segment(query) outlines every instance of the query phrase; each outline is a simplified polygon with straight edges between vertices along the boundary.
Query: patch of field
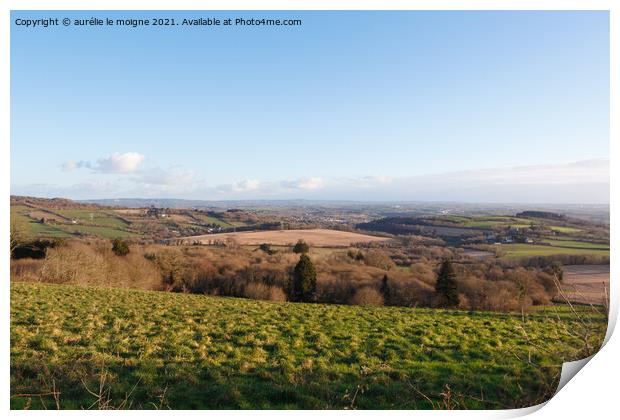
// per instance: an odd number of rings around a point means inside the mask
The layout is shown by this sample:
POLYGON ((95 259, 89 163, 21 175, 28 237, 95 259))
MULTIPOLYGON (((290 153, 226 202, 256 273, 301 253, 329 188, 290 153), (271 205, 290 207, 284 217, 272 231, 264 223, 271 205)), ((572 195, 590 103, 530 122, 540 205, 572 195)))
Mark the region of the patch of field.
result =
POLYGON ((589 249, 577 248, 561 247, 541 245, 531 244, 502 244, 495 247, 500 251, 504 251, 507 258, 519 258, 537 256, 564 255, 584 255, 607 256, 611 255, 609 249, 589 249))
POLYGON ((445 390, 451 390, 450 408, 493 409, 530 406, 550 399, 556 388, 562 362, 585 357, 584 326, 589 326, 588 346, 599 349, 606 329, 605 317, 578 308, 589 322, 583 324, 562 306, 525 315, 422 309, 390 307, 380 308, 334 305, 275 303, 241 299, 120 289, 16 283, 11 284, 10 371, 11 405, 12 409, 56 407, 50 391, 60 391, 58 404, 62 408, 97 408, 97 399, 86 390, 103 390, 111 407, 152 408, 196 409, 269 408, 337 409, 342 408, 381 409, 423 409, 443 407, 445 390), (33 398, 23 394, 42 394, 33 398))
POLYGON ((11 221, 16 221, 21 226, 22 226, 27 236, 32 237, 60 238, 72 236, 70 234, 49 224, 43 224, 18 211, 14 211, 11 207, 11 221))
POLYGON ((302 239, 312 246, 321 247, 338 247, 349 246, 355 243, 366 242, 389 241, 390 238, 379 237, 351 232, 340 231, 325 229, 309 229, 307 230, 256 231, 203 235, 181 238, 189 242, 194 242, 196 241, 207 244, 217 241, 224 242, 230 239, 234 240, 241 245, 259 245, 265 243, 282 246, 293 245, 300 239, 302 239))
MULTIPOLYGON (((562 286, 565 296, 572 302, 588 304, 606 305, 609 301, 610 273, 610 265, 570 265, 564 267, 564 276, 562 286)), ((561 295, 555 298, 561 300, 561 295)))
POLYGON ((110 239, 118 237, 128 237, 136 235, 124 229, 130 225, 121 219, 106 212, 74 209, 55 211, 58 215, 43 210, 20 206, 11 206, 11 219, 17 221, 27 229, 27 234, 32 237, 47 238, 64 238, 76 235, 92 235, 110 239), (40 223, 40 217, 45 217, 47 223, 40 223), (80 222, 74 224, 67 222, 73 219, 80 222))
POLYGON ((131 237, 136 235, 135 233, 109 227, 101 226, 93 226, 81 225, 78 224, 74 225, 67 225, 65 229, 69 233, 74 234, 85 235, 89 235, 96 236, 108 239, 112 239, 120 237, 131 237))
POLYGON ((557 247, 571 248, 586 249, 594 249, 609 250, 610 246, 607 244, 598 243, 582 241, 571 240, 555 239, 544 239, 543 241, 557 247))
POLYGON ((495 257, 495 253, 490 251, 479 250, 470 248, 464 248, 462 252, 465 255, 472 258, 481 259, 495 257))
POLYGON ((120 229, 126 228, 129 224, 124 220, 116 216, 112 213, 101 211, 77 209, 62 209, 55 212, 71 220, 76 220, 79 225, 90 225, 103 226, 120 229))
POLYGON ((177 223, 190 224, 194 224, 195 220, 190 216, 183 214, 172 214, 169 216, 169 220, 170 219, 177 223))
POLYGON ((465 227, 477 228, 492 229, 501 226, 511 226, 516 228, 520 228, 529 227, 532 221, 527 219, 505 216, 490 216, 488 217, 478 217, 472 218, 464 223, 465 227))
POLYGON ((199 213, 195 213, 195 217, 200 220, 204 223, 208 224, 212 224, 223 227, 229 227, 233 226, 226 222, 214 217, 199 213))
POLYGON ((116 213, 125 216, 141 216, 145 214, 147 212, 143 209, 119 209, 115 210, 112 210, 116 213))
POLYGON ((583 229, 561 226, 549 226, 551 227, 548 227, 554 231, 561 233, 565 233, 569 234, 582 232, 584 230, 583 229))
POLYGON ((51 221, 61 223, 66 223, 69 221, 68 219, 46 211, 42 210, 33 210, 29 212, 28 211, 27 216, 37 221, 44 219, 47 221, 51 221))

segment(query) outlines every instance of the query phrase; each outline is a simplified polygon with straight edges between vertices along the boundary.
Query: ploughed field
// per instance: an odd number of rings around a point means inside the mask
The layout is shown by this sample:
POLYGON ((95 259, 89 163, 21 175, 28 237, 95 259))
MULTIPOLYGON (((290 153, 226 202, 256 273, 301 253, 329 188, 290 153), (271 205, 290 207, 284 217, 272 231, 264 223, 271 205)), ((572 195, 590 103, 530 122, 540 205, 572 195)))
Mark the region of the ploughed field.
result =
MULTIPOLYGON (((588 304, 607 305, 609 301, 610 279, 610 265, 572 265, 564 267, 564 276, 562 286, 564 297, 573 302, 588 304)), ((563 296, 558 296, 557 299, 561 300, 563 296)))
POLYGON ((343 247, 358 243, 389 241, 390 238, 381 237, 350 232, 325 229, 302 229, 298 230, 262 231, 239 232, 202 235, 182 238, 182 239, 188 242, 199 242, 207 244, 218 242, 224 242, 229 239, 234 239, 239 245, 259 245, 265 243, 273 245, 294 245, 298 240, 302 239, 310 245, 320 247, 343 247))
POLYGON ((507 408, 527 406, 547 400, 555 390, 563 361, 578 359, 599 349, 606 327, 606 318, 587 307, 576 308, 581 319, 561 305, 523 315, 405 308, 282 303, 171 293, 42 284, 12 283, 11 288, 11 408, 23 408, 375 408, 507 408))

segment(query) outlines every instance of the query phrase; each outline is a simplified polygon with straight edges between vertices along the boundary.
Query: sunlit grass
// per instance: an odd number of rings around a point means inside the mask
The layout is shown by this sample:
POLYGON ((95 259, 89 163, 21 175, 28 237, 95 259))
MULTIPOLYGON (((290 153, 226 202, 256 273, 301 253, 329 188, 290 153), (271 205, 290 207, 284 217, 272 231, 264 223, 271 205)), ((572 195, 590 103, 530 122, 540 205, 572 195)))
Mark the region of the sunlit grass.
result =
MULTIPOLYGON (((584 348, 598 349, 607 326, 602 316, 586 315, 590 332, 587 347, 581 336, 585 326, 564 308, 553 308, 527 315, 402 308, 377 308, 335 305, 273 303, 241 299, 130 290, 16 283, 11 285, 11 395, 48 393, 52 388, 60 393, 59 403, 62 408, 87 408, 97 400, 85 389, 99 389, 103 378, 112 405, 130 400, 133 408, 160 406, 181 408, 436 408, 446 403, 444 390, 449 386, 453 400, 448 402, 462 408, 499 408, 525 406, 543 401, 553 393, 562 361, 584 357, 584 348)), ((54 406, 50 395, 38 398, 24 396, 11 398, 12 408, 54 406)))

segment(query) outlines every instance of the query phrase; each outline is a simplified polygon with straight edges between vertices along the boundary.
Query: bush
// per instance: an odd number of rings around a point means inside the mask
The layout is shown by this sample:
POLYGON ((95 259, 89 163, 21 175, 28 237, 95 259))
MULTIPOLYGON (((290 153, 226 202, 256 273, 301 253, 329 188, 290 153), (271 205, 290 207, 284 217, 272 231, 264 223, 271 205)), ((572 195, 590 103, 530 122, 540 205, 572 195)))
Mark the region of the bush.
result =
POLYGON ((379 268, 388 271, 395 266, 394 262, 384 253, 380 251, 368 251, 363 257, 364 261, 366 265, 379 268))
POLYGON ((276 302, 286 302, 286 295, 281 287, 273 286, 269 286, 265 284, 256 282, 252 282, 247 285, 245 289, 245 296, 252 299, 265 300, 276 302))
POLYGON ((384 299, 380 292, 373 288, 369 287, 364 287, 356 291, 354 295, 350 301, 350 304, 354 305, 367 306, 383 306, 384 302, 384 299))
POLYGON ((128 254, 129 254, 130 250, 128 242, 120 238, 117 238, 112 241, 112 250, 116 256, 124 256, 128 254))
POLYGON ((455 307, 459 305, 459 297, 457 289, 457 283, 456 274, 449 259, 447 259, 442 262, 438 275, 435 289, 440 298, 440 306, 455 307))
POLYGON ((301 256, 299 261, 295 267, 290 288, 290 297, 292 301, 303 302, 309 302, 313 300, 316 290, 317 275, 314 265, 307 254, 303 253, 301 256))
POLYGON ((272 255, 274 252, 271 248, 270 244, 264 243, 259 246, 259 248, 260 250, 270 255, 272 255))
POLYGON ((299 254, 308 253, 310 249, 309 245, 303 240, 301 238, 295 245, 293 248, 293 252, 299 254))

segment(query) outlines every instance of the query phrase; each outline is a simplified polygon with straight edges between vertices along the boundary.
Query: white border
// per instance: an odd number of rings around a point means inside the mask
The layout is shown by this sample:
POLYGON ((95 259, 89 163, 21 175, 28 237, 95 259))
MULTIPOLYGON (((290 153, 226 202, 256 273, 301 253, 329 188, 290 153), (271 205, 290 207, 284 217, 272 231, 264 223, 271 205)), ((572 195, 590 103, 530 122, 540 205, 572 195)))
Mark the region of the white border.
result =
MULTIPOLYGON (((618 55, 620 44, 619 2, 610 0, 581 1, 575 0, 400 0, 333 0, 230 0, 182 0, 178 1, 164 0, 91 0, 86 2, 73 0, 44 0, 30 1, 4 0, 1 7, 3 14, 0 23, 1 44, 0 85, 0 134, 3 143, 0 155, 1 192, 6 201, 0 208, 2 220, 0 237, 7 238, 9 234, 10 148, 10 10, 372 10, 376 9, 391 10, 609 10, 611 22, 610 64, 611 92, 610 116, 619 115, 618 55)), ((620 346, 617 337, 610 338, 618 313, 618 291, 616 285, 618 271, 614 258, 611 269, 611 289, 612 311, 606 345, 588 364, 585 368, 539 411, 540 406, 521 410, 474 412, 432 412, 390 411, 389 417, 444 418, 500 418, 521 416, 533 412, 531 418, 580 418, 608 418, 617 413, 616 399, 620 364, 618 358, 620 346)), ((2 359, 0 363, 2 396, 0 406, 3 412, 9 411, 10 346, 9 325, 9 270, 8 257, 1 262, 3 287, 0 320, 2 327, 2 359)), ((182 414, 194 418, 209 416, 232 418, 250 415, 259 419, 288 418, 292 416, 309 419, 316 416, 370 418, 387 414, 383 412, 369 411, 358 412, 258 411, 252 413, 232 411, 209 412, 195 411, 182 414)), ((65 416, 77 418, 86 415, 95 417, 112 415, 112 413, 92 412, 29 412, 13 411, 8 414, 14 417, 65 416)), ((617 225, 620 194, 611 195, 611 250, 620 248, 617 225)), ((619 129, 617 121, 611 119, 610 136, 610 158, 613 163, 618 154, 619 129)), ((610 164, 612 192, 620 179, 618 167, 610 164)), ((0 253, 9 257, 8 240, 0 241, 0 253)), ((147 413, 158 418, 175 416, 174 412, 147 413)), ((135 416, 136 412, 118 412, 113 415, 127 418, 135 416)))

